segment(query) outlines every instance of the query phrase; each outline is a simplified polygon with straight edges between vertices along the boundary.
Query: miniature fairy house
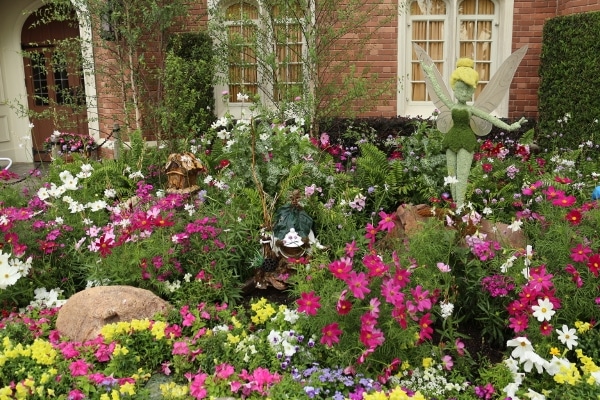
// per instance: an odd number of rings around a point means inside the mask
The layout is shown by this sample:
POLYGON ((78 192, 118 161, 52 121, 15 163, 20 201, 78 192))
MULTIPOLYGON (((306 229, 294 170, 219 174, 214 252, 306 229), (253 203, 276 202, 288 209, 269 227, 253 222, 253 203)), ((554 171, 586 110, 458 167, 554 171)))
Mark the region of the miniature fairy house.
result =
POLYGON ((200 188, 197 184, 198 173, 205 171, 205 169, 201 162, 191 152, 187 152, 183 153, 174 153, 169 155, 167 163, 165 168, 168 179, 167 187, 166 191, 169 193, 192 193, 200 189, 200 188))

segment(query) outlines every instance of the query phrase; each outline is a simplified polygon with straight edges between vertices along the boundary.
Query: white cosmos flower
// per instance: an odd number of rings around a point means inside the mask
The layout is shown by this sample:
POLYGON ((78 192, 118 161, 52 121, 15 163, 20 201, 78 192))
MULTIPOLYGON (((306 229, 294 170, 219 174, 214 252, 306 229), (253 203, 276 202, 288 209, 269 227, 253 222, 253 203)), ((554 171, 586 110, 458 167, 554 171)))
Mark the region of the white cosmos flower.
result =
POLYGON ((552 302, 547 298, 542 299, 538 299, 538 305, 532 306, 533 311, 533 316, 540 322, 545 321, 543 320, 549 321, 555 313, 552 302))
POLYGON ((12 265, 9 261, 9 253, 3 253, 0 249, 0 289, 4 290, 9 286, 14 285, 18 280, 21 276, 21 269, 12 265))
POLYGON ((516 359, 523 360, 527 358, 534 350, 530 341, 525 337, 518 337, 507 341, 507 346, 516 348, 511 352, 511 356, 516 359))
POLYGON ((558 337, 562 344, 566 345, 566 347, 570 350, 579 343, 577 342, 578 336, 575 335, 576 331, 573 327, 569 329, 567 325, 562 325, 562 331, 557 329, 558 337))

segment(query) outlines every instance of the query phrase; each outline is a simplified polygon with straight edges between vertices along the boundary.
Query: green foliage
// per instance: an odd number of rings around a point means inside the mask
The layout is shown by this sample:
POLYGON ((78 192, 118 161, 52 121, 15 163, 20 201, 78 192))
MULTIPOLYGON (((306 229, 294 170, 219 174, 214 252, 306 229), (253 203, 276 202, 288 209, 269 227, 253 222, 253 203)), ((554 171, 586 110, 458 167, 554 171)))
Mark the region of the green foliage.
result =
POLYGON ((595 34, 600 28, 600 12, 589 12, 551 18, 544 24, 540 71, 539 106, 539 127, 542 134, 537 140, 542 147, 557 150, 563 148, 575 149, 578 144, 587 140, 593 140, 599 130, 598 119, 600 115, 600 102, 595 89, 600 83, 600 76, 596 67, 600 62, 600 45, 595 34))
POLYGON ((197 137, 199 133, 207 131, 214 120, 214 103, 212 47, 211 37, 205 32, 198 33, 191 33, 177 34, 171 37, 168 51, 165 62, 164 79, 164 94, 163 105, 158 111, 161 116, 161 123, 164 133, 163 139, 174 153, 182 151, 182 139, 190 139, 197 137))

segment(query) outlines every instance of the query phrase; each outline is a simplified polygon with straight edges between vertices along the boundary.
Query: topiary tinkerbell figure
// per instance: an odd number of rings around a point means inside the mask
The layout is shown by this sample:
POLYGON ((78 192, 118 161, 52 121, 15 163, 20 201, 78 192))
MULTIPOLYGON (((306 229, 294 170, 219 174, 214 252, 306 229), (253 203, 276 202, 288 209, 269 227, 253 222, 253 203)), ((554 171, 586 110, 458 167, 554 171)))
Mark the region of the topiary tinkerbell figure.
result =
POLYGON ((450 85, 454 92, 455 103, 452 99, 448 89, 443 83, 442 77, 429 56, 420 46, 413 44, 414 48, 425 75, 425 80, 428 93, 439 112, 436 123, 438 130, 446 134, 443 141, 443 146, 446 150, 448 172, 452 196, 458 208, 462 208, 465 201, 467 185, 474 153, 478 147, 477 136, 485 136, 490 132, 492 124, 498 127, 509 131, 518 129, 527 120, 523 118, 510 125, 490 114, 500 103, 507 91, 516 70, 527 50, 527 46, 523 47, 515 52, 504 62, 479 95, 472 105, 467 104, 472 98, 478 83, 479 75, 473 67, 475 62, 468 58, 462 58, 458 60, 457 65, 450 78, 450 85))

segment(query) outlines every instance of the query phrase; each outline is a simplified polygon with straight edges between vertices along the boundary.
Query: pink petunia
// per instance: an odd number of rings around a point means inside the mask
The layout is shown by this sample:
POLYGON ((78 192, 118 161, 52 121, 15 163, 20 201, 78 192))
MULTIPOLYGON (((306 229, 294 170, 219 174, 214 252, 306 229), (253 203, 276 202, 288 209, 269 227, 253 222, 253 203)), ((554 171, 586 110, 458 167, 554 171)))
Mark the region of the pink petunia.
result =
POLYGON ((309 315, 316 315, 318 310, 321 306, 319 302, 321 297, 315 295, 314 290, 309 293, 304 292, 301 294, 301 298, 296 301, 298 305, 298 312, 304 312, 309 315))
POLYGON ((202 399, 206 398, 208 394, 207 390, 204 386, 206 380, 208 375, 204 373, 200 373, 193 376, 191 380, 190 387, 190 395, 197 399, 202 399))
POLYGON ((234 368, 231 364, 223 363, 216 366, 215 367, 215 376, 220 379, 226 379, 234 373, 234 368))
POLYGON ((322 328, 322 333, 323 335, 320 340, 320 343, 325 345, 331 348, 335 343, 339 343, 340 337, 342 333, 337 322, 333 323, 329 324, 322 328))
POLYGON ((71 375, 75 377, 78 376, 83 376, 87 374, 89 369, 89 366, 85 360, 81 359, 74 361, 69 365, 69 369, 71 373, 71 375))

